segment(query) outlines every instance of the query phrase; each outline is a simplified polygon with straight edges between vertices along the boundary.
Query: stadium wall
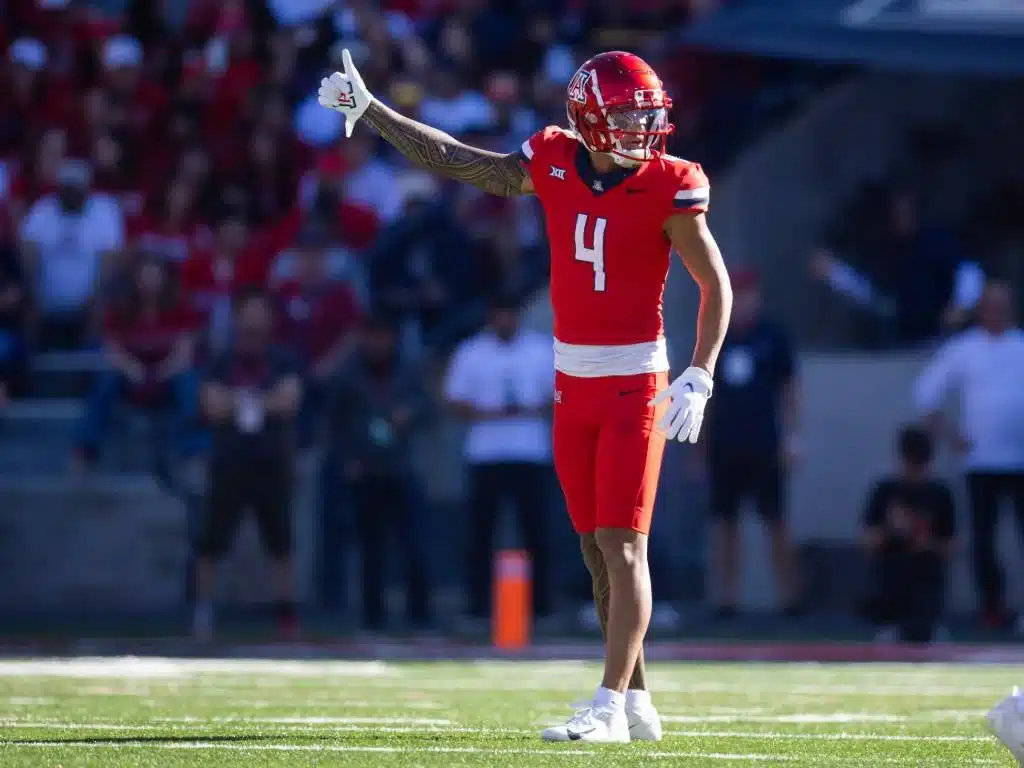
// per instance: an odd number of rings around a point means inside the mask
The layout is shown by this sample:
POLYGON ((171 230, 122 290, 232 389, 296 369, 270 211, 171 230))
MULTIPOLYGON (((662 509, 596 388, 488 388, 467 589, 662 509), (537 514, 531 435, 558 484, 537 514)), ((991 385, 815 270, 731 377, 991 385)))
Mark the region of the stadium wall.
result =
MULTIPOLYGON (((165 612, 179 609, 184 595, 184 565, 187 554, 187 515, 181 503, 164 495, 151 483, 118 480, 65 484, 6 478, 0 484, 0 560, 7 576, 0 584, 0 610, 69 613, 165 612)), ((790 515, 797 542, 824 542, 853 550, 860 528, 861 508, 870 485, 891 466, 893 432, 911 416, 909 390, 925 359, 920 354, 869 356, 808 355, 803 362, 804 457, 792 476, 790 515)), ((671 563, 676 579, 691 579, 697 584, 659 581, 661 596, 685 599, 699 595, 706 549, 701 542, 706 519, 699 478, 693 476, 693 448, 677 446, 667 455, 652 555, 656 565, 671 563)), ((269 572, 250 525, 223 568, 222 599, 237 604, 269 599, 269 572)), ((312 578, 317 540, 313 467, 306 467, 296 505, 297 566, 302 597, 313 598, 312 578)), ((757 522, 749 515, 744 527, 746 550, 742 603, 753 610, 774 607, 773 581, 757 522)), ((429 545, 439 585, 458 583, 462 557, 448 557, 453 542, 441 540, 454 526, 439 524, 430 528, 438 538, 429 545)), ((999 538, 1008 568, 1012 605, 1024 603, 1024 568, 1016 535, 1006 528, 999 538)), ((956 557, 952 609, 970 611, 975 605, 964 534, 956 557)), ((939 471, 952 480, 962 500, 961 480, 949 456, 940 458, 939 471)), ((441 504, 443 514, 458 516, 459 489, 449 489, 451 504, 441 504)), ((966 532, 966 511, 960 503, 960 530, 966 532)))

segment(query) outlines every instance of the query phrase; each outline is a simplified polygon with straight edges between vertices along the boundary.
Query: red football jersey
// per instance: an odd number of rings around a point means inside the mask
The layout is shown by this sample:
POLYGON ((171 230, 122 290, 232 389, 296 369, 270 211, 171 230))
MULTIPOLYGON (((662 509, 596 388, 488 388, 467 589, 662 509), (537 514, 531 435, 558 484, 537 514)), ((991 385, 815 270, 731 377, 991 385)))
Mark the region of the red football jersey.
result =
POLYGON ((664 154, 634 169, 622 168, 607 174, 596 174, 585 149, 571 132, 550 125, 524 142, 521 151, 537 195, 544 210, 550 250, 550 285, 555 338, 564 344, 609 346, 653 342, 663 337, 662 298, 668 271, 671 246, 664 229, 667 217, 679 212, 701 213, 708 209, 709 182, 699 165, 664 154))

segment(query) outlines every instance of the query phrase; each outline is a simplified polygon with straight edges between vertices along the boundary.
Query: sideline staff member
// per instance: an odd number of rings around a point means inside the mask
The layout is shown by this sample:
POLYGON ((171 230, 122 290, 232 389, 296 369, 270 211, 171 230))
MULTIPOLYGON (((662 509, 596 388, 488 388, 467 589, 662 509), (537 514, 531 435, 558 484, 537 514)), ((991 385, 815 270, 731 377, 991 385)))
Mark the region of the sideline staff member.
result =
POLYGON ((798 611, 795 565, 785 519, 785 490, 787 470, 795 458, 794 433, 797 409, 796 367, 791 345, 785 331, 762 314, 759 286, 754 272, 742 271, 732 276, 734 299, 730 325, 720 356, 714 396, 708 407, 707 434, 711 512, 715 522, 715 551, 720 589, 719 616, 728 617, 735 613, 741 565, 738 519, 742 503, 749 498, 754 502, 769 539, 777 586, 786 614, 798 611))
POLYGON ((216 563, 230 548, 243 514, 249 509, 254 513, 265 550, 273 560, 279 624, 285 635, 296 633, 292 556, 291 518, 290 513, 294 459, 294 427, 302 389, 296 365, 284 352, 271 344, 273 325, 272 303, 264 293, 252 290, 239 298, 236 305, 236 334, 233 345, 215 360, 201 393, 202 410, 213 425, 213 447, 210 463, 207 519, 200 543, 197 565, 197 599, 193 628, 196 639, 207 640, 212 634, 216 563))

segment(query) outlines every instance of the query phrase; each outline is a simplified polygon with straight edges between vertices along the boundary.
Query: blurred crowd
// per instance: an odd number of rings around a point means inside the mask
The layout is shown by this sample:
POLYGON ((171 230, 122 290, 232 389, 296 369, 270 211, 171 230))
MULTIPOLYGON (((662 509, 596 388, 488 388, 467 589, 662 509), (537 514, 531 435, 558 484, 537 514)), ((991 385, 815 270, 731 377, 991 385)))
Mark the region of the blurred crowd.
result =
POLYGON ((822 245, 812 254, 809 265, 812 277, 826 288, 815 333, 817 342, 870 349, 903 349, 920 347, 967 328, 977 319, 979 304, 987 278, 1003 279, 1018 290, 1024 283, 1024 234, 1019 213, 1024 196, 1024 186, 1017 179, 1020 171, 1008 157, 993 179, 980 178, 950 194, 950 188, 973 164, 956 129, 940 124, 910 130, 900 165, 885 178, 863 184, 837 213, 822 245))
MULTIPOLYGON (((533 199, 500 199, 417 172, 368 130, 344 139, 341 115, 317 106, 314 86, 349 47, 373 92, 402 111, 479 146, 509 152, 546 123, 564 124, 565 83, 587 55, 614 47, 638 51, 656 66, 674 98, 670 152, 699 159, 714 174, 743 143, 830 74, 819 68, 699 52, 674 43, 673 32, 725 0, 24 0, 0 13, 0 378, 0 399, 34 395, 33 362, 90 353, 101 362, 85 389, 86 412, 77 432, 74 466, 84 470, 99 459, 118 402, 154 412, 166 446, 211 456, 216 514, 192 530, 197 565, 197 633, 210 632, 214 560, 225 552, 242 506, 254 506, 270 555, 279 561, 276 590, 285 622, 294 621, 288 516, 291 456, 280 450, 293 418, 301 441, 324 436, 317 585, 323 604, 347 612, 347 550, 360 548, 363 624, 385 627, 389 539, 396 539, 406 571, 407 623, 430 626, 435 611, 423 535, 423 479, 413 469, 412 442, 441 402, 467 426, 467 619, 483 626, 490 611, 490 572, 501 508, 511 507, 535 565, 535 607, 541 620, 551 614, 562 553, 549 530, 555 499, 549 449, 550 342, 519 329, 520 303, 547 278, 541 214, 533 199), (266 459, 265 488, 240 481, 266 459), (445 359, 452 355, 445 377, 424 375, 445 359)), ((969 322, 989 274, 1000 274, 999 249, 1020 239, 1017 219, 1009 215, 984 230, 992 241, 968 259, 958 244, 972 235, 961 227, 935 224, 926 194, 936 148, 925 140, 904 182, 866 189, 811 261, 812 273, 860 313, 845 339, 879 348, 914 345, 969 322)), ((801 613, 804 592, 784 518, 786 472, 795 459, 796 367, 789 336, 761 316, 754 276, 736 272, 738 306, 709 426, 720 616, 734 615, 739 567, 738 506, 753 498, 766 525, 784 612, 801 613)), ((911 635, 937 622, 936 576, 896 606, 873 604, 866 611, 885 624, 924 600, 927 616, 910 616, 911 635)), ((912 491, 931 455, 913 432, 899 444, 912 491)), ((883 551, 887 500, 881 490, 865 517, 876 550, 883 551)), ((935 525, 935 552, 953 535, 944 518, 935 525)), ((884 584, 908 563, 885 560, 884 584)), ((928 489, 923 506, 945 506, 943 494, 928 489)))
MULTIPOLYGON (((171 455, 209 455, 217 512, 192 530, 200 609, 213 588, 209 557, 219 557, 248 498, 234 479, 251 475, 253 457, 282 456, 280 420, 294 418, 301 441, 325 436, 320 591, 325 602, 342 607, 344 574, 346 507, 360 508, 365 622, 380 624, 383 550, 389 529, 403 538, 404 562, 417 564, 425 542, 414 533, 424 495, 410 464, 409 443, 438 399, 421 364, 443 361, 467 336, 494 334, 495 311, 504 311, 507 340, 449 371, 442 398, 501 451, 466 445, 476 540, 490 539, 501 500, 510 496, 531 531, 544 530, 548 506, 522 495, 529 490, 546 499, 550 467, 545 430, 550 359, 532 352, 524 368, 519 350, 546 347, 517 333, 516 309, 547 277, 541 213, 531 199, 500 199, 417 172, 367 130, 343 139, 342 117, 316 105, 315 86, 348 46, 373 92, 400 110, 479 146, 509 152, 546 123, 564 123, 565 85, 581 61, 596 51, 622 47, 641 53, 658 68, 674 98, 672 150, 719 167, 745 137, 796 101, 790 66, 697 52, 673 43, 675 30, 720 4, 713 0, 28 0, 0 10, 0 382, 0 399, 40 396, 37 372, 86 365, 85 412, 76 433, 73 466, 82 471, 102 460, 114 413, 126 403, 157 418, 157 474, 169 477, 171 455), (293 375, 301 378, 301 404, 291 415, 293 375), (483 371, 492 385, 478 393, 472 381, 483 371), (286 349, 295 365, 268 351, 273 344, 286 349), (245 468, 222 462, 224 456, 244 456, 245 468)), ((285 471, 256 511, 273 557, 290 555, 283 519, 285 471)), ((476 588, 470 612, 477 619, 487 612, 488 549, 482 544, 469 566, 476 588)), ((429 614, 423 569, 411 568, 410 620, 422 624, 429 614)), ((291 591, 283 565, 277 590, 286 609, 291 591)), ((197 626, 209 626, 209 613, 198 612, 197 626)))
POLYGON ((317 380, 338 372, 351 346, 344 341, 368 310, 387 313, 400 327, 403 353, 443 350, 482 323, 487 295, 526 293, 543 282, 546 258, 539 212, 531 200, 498 200, 416 172, 367 131, 343 141, 340 116, 318 107, 312 85, 338 64, 341 46, 349 46, 375 93, 411 115, 487 148, 511 150, 536 128, 564 119, 564 85, 581 59, 598 48, 631 47, 653 59, 676 98, 674 149, 700 147, 705 166, 731 146, 756 112, 773 67, 697 53, 670 44, 670 33, 717 2, 593 0, 393 0, 383 3, 331 0, 29 0, 7 6, 0 18, 0 42, 4 49, 0 153, 0 383, 4 396, 27 392, 30 357, 45 351, 105 348, 140 400, 152 399, 180 371, 224 347, 231 335, 230 300, 243 287, 262 286, 276 295, 282 340, 295 346, 317 380))

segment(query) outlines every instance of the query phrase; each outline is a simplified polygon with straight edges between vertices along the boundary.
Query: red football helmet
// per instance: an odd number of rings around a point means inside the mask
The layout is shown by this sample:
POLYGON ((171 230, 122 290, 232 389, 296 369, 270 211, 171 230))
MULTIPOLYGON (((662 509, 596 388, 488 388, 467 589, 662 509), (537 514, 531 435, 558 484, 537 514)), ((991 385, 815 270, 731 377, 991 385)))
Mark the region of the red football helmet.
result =
POLYGON ((634 54, 620 51, 601 53, 588 60, 575 73, 567 88, 567 112, 570 125, 586 148, 594 152, 609 153, 622 165, 636 165, 652 159, 674 127, 668 123, 668 113, 673 102, 663 89, 661 81, 650 65, 634 54))

